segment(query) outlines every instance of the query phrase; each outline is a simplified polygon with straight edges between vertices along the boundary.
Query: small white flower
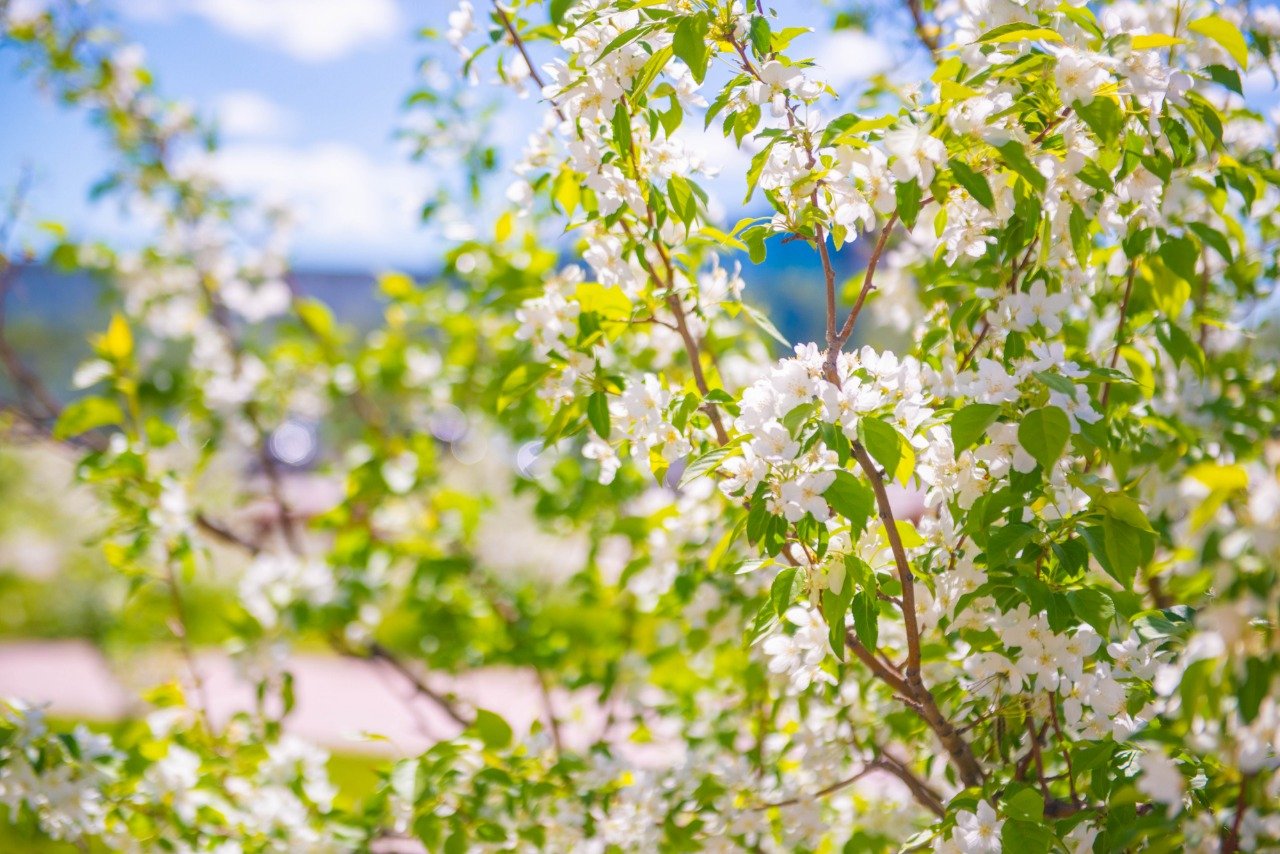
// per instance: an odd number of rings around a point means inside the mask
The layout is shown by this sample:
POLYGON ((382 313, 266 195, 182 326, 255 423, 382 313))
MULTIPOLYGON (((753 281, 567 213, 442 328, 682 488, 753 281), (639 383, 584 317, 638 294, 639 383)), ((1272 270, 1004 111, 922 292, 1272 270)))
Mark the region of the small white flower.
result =
POLYGON ((1002 851, 1001 832, 1004 821, 998 818, 994 809, 986 800, 978 803, 977 812, 961 811, 957 814, 956 828, 966 854, 985 854, 989 852, 998 852, 1002 851))
POLYGON ((1181 809, 1182 797, 1185 790, 1185 781, 1175 762, 1156 747, 1140 755, 1138 762, 1141 772, 1136 787, 1153 800, 1169 806, 1171 812, 1176 812, 1181 809))

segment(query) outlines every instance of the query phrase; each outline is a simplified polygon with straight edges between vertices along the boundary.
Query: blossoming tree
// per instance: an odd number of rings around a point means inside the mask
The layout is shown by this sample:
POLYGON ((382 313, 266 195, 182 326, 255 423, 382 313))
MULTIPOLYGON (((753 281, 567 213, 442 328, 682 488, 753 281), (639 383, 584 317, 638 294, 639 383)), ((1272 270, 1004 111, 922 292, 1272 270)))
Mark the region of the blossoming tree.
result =
MULTIPOLYGON (((452 247, 438 283, 383 276, 384 324, 360 333, 287 285, 279 216, 226 193, 188 155, 206 142, 194 113, 162 98, 136 57, 76 2, 6 14, 5 34, 34 76, 96 120, 120 156, 108 190, 157 210, 152 246, 130 253, 59 237, 51 261, 98 272, 117 312, 77 376, 86 393, 64 407, 1 337, 14 395, 5 408, 10 435, 68 443, 108 517, 103 554, 133 588, 162 590, 188 677, 151 698, 160 710, 112 739, 49 730, 37 710, 11 703, 0 742, 0 801, 47 836, 121 850, 391 850, 412 840, 434 850, 1087 851, 1255 850, 1280 844, 1280 706, 1277 702, 1280 535, 1277 340, 1267 320, 1276 269, 1280 186, 1274 123, 1241 94, 1273 66, 1280 13, 1195 0, 1083 4, 964 0, 881 11, 918 45, 925 79, 874 83, 851 110, 805 53, 811 19, 744 0, 553 0, 457 8, 442 38, 458 50, 457 79, 519 88, 546 110, 496 212, 491 176, 477 176, 485 235, 452 247), (288 734, 292 679, 269 652, 292 640, 318 641, 388 666, 451 721, 451 732, 423 754, 389 764, 376 795, 355 809, 336 804, 321 753, 288 734), (229 721, 212 719, 186 626, 185 589, 237 576, 239 602, 226 617, 228 641, 256 657, 257 704, 229 721), (774 359, 778 332, 745 291, 741 270, 785 242, 807 243, 820 264, 826 335, 774 359), (309 514, 292 505, 268 441, 274 424, 297 412, 332 422, 342 447, 322 464, 344 487, 338 505, 309 514), (555 592, 495 571, 480 518, 516 493, 555 540, 555 592), (438 690, 426 674, 490 664, 528 669, 541 687, 542 722, 516 733, 502 714, 438 690), (745 188, 769 213, 730 224, 714 217, 704 184, 715 171, 689 144, 705 125, 748 153, 745 188), (518 475, 461 490, 437 418, 461 411, 497 446, 525 449, 518 475), (910 345, 897 353, 857 345, 893 298, 916 305, 910 345), (571 688, 602 709, 603 727, 567 727, 552 698, 571 688), (257 461, 226 497, 201 486, 226 458, 257 461), (227 514, 249 501, 269 508, 268 524, 247 531, 227 514), (865 269, 843 283, 832 254, 852 244, 865 269), (894 493, 922 496, 920 513, 903 513, 894 493)), ((468 120, 467 98, 426 90, 415 96, 445 127, 468 120)))

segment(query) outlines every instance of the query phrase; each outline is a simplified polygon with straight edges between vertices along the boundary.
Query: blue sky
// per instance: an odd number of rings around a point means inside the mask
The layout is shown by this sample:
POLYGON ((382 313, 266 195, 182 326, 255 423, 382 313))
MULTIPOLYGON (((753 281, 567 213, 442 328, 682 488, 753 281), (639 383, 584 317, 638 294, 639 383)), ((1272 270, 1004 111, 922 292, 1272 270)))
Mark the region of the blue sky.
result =
MULTIPOLYGON (((128 38, 142 45, 164 95, 190 100, 203 116, 216 116, 222 131, 218 170, 232 188, 290 202, 299 217, 292 260, 299 266, 336 269, 427 268, 442 253, 441 239, 418 226, 417 211, 431 189, 452 170, 444 163, 411 163, 393 136, 425 46, 414 35, 424 26, 442 31, 455 0, 113 0, 101 4, 128 38)), ((0 138, 0 188, 11 187, 24 166, 34 170, 33 219, 58 219, 80 236, 136 243, 139 229, 111 201, 89 203, 86 190, 108 170, 109 154, 82 114, 61 107, 19 75, 14 51, 0 49, 0 106, 7 128, 0 138)), ((809 45, 835 84, 848 83, 911 58, 917 51, 909 42, 896 47, 854 32, 809 45)), ((502 147, 514 156, 540 115, 535 99, 512 100, 502 119, 502 147)), ((741 155, 712 133, 704 141, 729 174, 741 155)), ((820 12, 821 0, 798 0, 807 21, 820 12)), ((731 209, 741 196, 735 186, 721 192, 731 209)))
MULTIPOLYGON (((202 115, 218 117, 229 180, 236 187, 297 198, 305 208, 297 235, 297 261, 320 266, 421 265, 434 254, 414 227, 412 211, 430 184, 429 169, 408 164, 392 137, 422 49, 412 34, 429 21, 437 2, 398 5, 392 0, 290 0, 262 3, 280 10, 277 14, 255 14, 256 0, 131 3, 110 3, 112 17, 130 38, 143 46, 164 94, 191 101, 202 115)), ((65 220, 78 232, 126 239, 133 232, 112 203, 89 204, 85 192, 106 170, 109 155, 83 115, 63 108, 19 75, 14 52, 0 50, 0 99, 7 127, 0 139, 0 186, 11 186, 22 166, 33 168, 36 181, 30 198, 37 216, 65 220)))
MULTIPOLYGON (((99 5, 128 38, 142 46, 163 94, 191 102, 204 117, 216 119, 222 133, 216 170, 233 190, 287 202, 297 215, 293 259, 297 266, 330 269, 430 268, 444 249, 441 235, 420 227, 417 212, 432 190, 457 172, 450 163, 412 163, 394 134, 404 117, 400 106, 412 88, 426 45, 414 35, 425 26, 442 31, 457 0, 99 0, 99 5)), ((0 47, 0 110, 6 128, 0 136, 0 194, 13 186, 24 167, 33 170, 32 218, 64 221, 76 235, 136 244, 141 228, 109 201, 89 203, 86 191, 108 171, 109 154, 82 114, 62 107, 20 75, 14 51, 0 47)), ((882 70, 925 76, 925 60, 917 43, 907 35, 900 6, 877 16, 873 37, 859 32, 807 36, 796 46, 814 57, 838 92, 857 91, 856 82, 882 70)), ((501 117, 499 146, 513 160, 542 113, 535 99, 509 97, 501 117)), ((744 174, 745 156, 713 131, 697 138, 709 161, 723 163, 726 177, 744 174)), ((786 18, 813 23, 829 17, 832 8, 822 0, 787 0, 786 18)), ((1247 78, 1250 102, 1263 108, 1277 102, 1271 82, 1259 68, 1247 78)), ((737 216, 741 177, 711 183, 730 221, 737 216)), ((437 43, 445 67, 455 67, 458 59, 437 43)))

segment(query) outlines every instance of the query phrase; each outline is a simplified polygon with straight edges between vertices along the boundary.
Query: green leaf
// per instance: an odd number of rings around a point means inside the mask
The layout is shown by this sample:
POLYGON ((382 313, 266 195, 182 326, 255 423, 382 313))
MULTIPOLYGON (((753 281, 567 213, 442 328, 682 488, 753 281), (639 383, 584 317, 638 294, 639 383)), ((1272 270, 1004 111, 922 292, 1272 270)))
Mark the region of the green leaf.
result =
POLYGON ((766 246, 765 241, 768 233, 762 228, 752 228, 742 233, 741 239, 747 247, 750 261, 754 264, 762 264, 766 257, 766 246))
POLYGON ((1075 385, 1073 381, 1058 374, 1052 373, 1048 371, 1037 371, 1034 375, 1049 388, 1069 396, 1074 396, 1075 392, 1075 385))
POLYGON ((681 18, 674 32, 672 45, 675 56, 683 61, 689 68, 695 81, 700 83, 704 80, 709 60, 709 47, 707 39, 709 28, 709 20, 704 13, 681 18))
POLYGON ((918 182, 912 180, 894 185, 897 202, 897 210, 900 218, 908 229, 914 228, 921 206, 922 192, 918 182))
POLYGON ((1038 191, 1043 192, 1046 187, 1046 179, 1036 168, 1027 155, 1021 144, 1017 142, 1008 142, 998 148, 1006 165, 1025 180, 1038 191))
POLYGON ((127 321, 123 314, 117 313, 111 317, 106 333, 99 338, 99 346, 105 356, 117 363, 127 360, 132 355, 134 343, 132 334, 127 321))
POLYGON ((1078 618, 1092 627, 1103 637, 1108 637, 1115 617, 1115 606, 1109 595, 1095 588, 1084 588, 1077 590, 1068 591, 1066 595, 1072 610, 1078 618))
POLYGON ((1211 150, 1215 150, 1221 145, 1223 134, 1223 119, 1215 106, 1193 91, 1187 93, 1185 107, 1180 108, 1180 112, 1186 117, 1206 147, 1211 150))
POLYGON ((612 120, 612 128, 615 141, 620 151, 625 155, 629 155, 633 146, 630 117, 624 102, 618 101, 612 120))
POLYGON ((1198 343, 1179 326, 1175 323, 1166 321, 1156 326, 1157 337, 1166 351, 1174 358, 1175 364, 1181 365, 1185 361, 1189 361, 1198 374, 1203 376, 1204 370, 1204 354, 1198 343))
POLYGON ((1078 100, 1074 102, 1073 108, 1105 146, 1113 146, 1117 143, 1123 126, 1124 118, 1118 105, 1109 97, 1097 96, 1087 105, 1078 100))
POLYGON ((822 496, 832 509, 849 520, 855 538, 864 528, 875 509, 874 496, 869 486, 847 471, 841 470, 836 472, 835 479, 822 496))
POLYGON ((1237 693, 1241 718, 1248 724, 1257 718, 1262 700, 1270 694, 1270 687, 1273 677, 1273 668, 1256 658, 1250 657, 1245 661, 1245 677, 1237 693))
POLYGON ((1008 818, 1039 822, 1043 820, 1045 804, 1043 796, 1030 787, 1023 787, 1014 793, 1006 795, 1004 810, 1008 818))
POLYGON ((1115 183, 1110 174, 1095 162, 1091 160, 1086 162, 1084 166, 1076 176, 1087 185, 1103 192, 1110 193, 1114 188, 1115 183))
POLYGON ((295 304, 295 311, 311 333, 322 339, 328 339, 332 337, 335 325, 332 313, 326 304, 317 299, 308 297, 297 300, 295 304))
POLYGON ((1215 250, 1225 260, 1229 263, 1233 260, 1233 254, 1227 238, 1220 232, 1200 222, 1187 223, 1187 227, 1199 237, 1202 242, 1215 250))
POLYGON ((1213 15, 1192 21, 1187 25, 1187 29, 1200 34, 1214 41, 1224 48, 1240 67, 1247 70, 1248 66, 1248 48, 1244 36, 1234 24, 1216 15, 1213 15))
POLYGON ((599 437, 607 441, 611 433, 611 425, 607 394, 596 390, 588 399, 587 408, 588 420, 599 437))
POLYGON ((878 643, 878 624, 879 608, 875 593, 864 591, 859 591, 853 595, 851 603, 851 611, 854 621, 855 634, 864 647, 870 650, 874 650, 878 643))
POLYGON ((793 601, 793 586, 797 570, 795 567, 787 567, 780 571, 772 583, 770 591, 770 599, 773 605, 775 614, 781 619, 793 601))
POLYGON ((121 425, 124 421, 124 414, 118 403, 111 399, 97 396, 88 396, 75 401, 65 407, 59 417, 52 431, 54 438, 61 440, 71 438, 101 427, 121 425))
POLYGON ((1042 40, 1060 42, 1064 38, 1056 31, 1021 22, 1016 22, 997 27, 989 31, 977 40, 981 43, 1001 44, 1025 40, 1042 40))
POLYGON ((499 714, 483 709, 477 709, 472 727, 480 738, 488 750, 500 750, 510 745, 513 737, 512 727, 499 714))
POLYGON ((1050 828, 1041 823, 1011 818, 1005 821, 1001 833, 1002 850, 1024 854, 1044 854, 1052 849, 1056 842, 1056 836, 1050 828))
POLYGON ((1109 516, 1129 526, 1148 533, 1155 533, 1140 504, 1127 494, 1118 493, 1105 493, 1095 498, 1094 504, 1103 510, 1109 516))
POLYGON ((1128 590, 1132 590, 1139 562, 1138 558, 1141 550, 1141 531, 1108 515, 1103 518, 1104 547, 1109 565, 1104 563, 1102 567, 1128 590))
POLYGON ((1194 282, 1198 280, 1197 265, 1200 253, 1195 243, 1187 237, 1167 237, 1160 246, 1158 252, 1161 259, 1170 270, 1188 282, 1194 282))
POLYGON ((883 466, 887 474, 892 477, 897 468, 901 455, 901 438, 897 431, 889 424, 876 418, 864 417, 859 421, 857 432, 859 439, 873 458, 883 466))
POLYGON ((621 47, 646 35, 654 29, 656 25, 648 25, 629 28, 621 33, 612 40, 600 51, 599 58, 603 58, 621 47))
POLYGON ((1038 461, 1047 473, 1061 455, 1065 448, 1070 435, 1070 423, 1065 411, 1055 406, 1050 406, 1027 413, 1018 428, 1018 438, 1020 443, 1029 454, 1038 461))
POLYGON ((557 25, 562 23, 568 11, 576 0, 551 0, 549 7, 549 11, 551 22, 557 25))
POLYGON ((680 479, 679 486, 682 488, 703 475, 717 468, 722 460, 734 450, 733 445, 726 445, 711 450, 695 459, 687 466, 680 479))
POLYGON ((956 459, 963 450, 976 444, 985 434, 987 430, 996 420, 1000 412, 1000 406, 993 404, 974 403, 966 406, 954 413, 949 421, 956 459))
POLYGON ((764 59, 771 51, 771 33, 769 24, 766 18, 760 14, 752 18, 749 31, 750 42, 757 57, 764 59))
POLYGON ((1089 223, 1082 209, 1073 203, 1069 220, 1069 229, 1075 254, 1082 267, 1087 265, 1092 245, 1089 236, 1089 223))
POLYGON ((1241 79, 1237 71, 1221 65, 1214 64, 1203 69, 1213 81, 1238 94, 1243 95, 1241 79))
POLYGON ((829 640, 837 659, 844 660, 844 649, 845 615, 854 597, 854 585, 852 579, 846 578, 840 590, 834 593, 829 589, 822 590, 821 609, 829 630, 829 640))
POLYGON ((767 334, 775 340, 787 347, 792 346, 767 316, 754 307, 746 303, 742 303, 742 310, 753 322, 767 334))
POLYGON ((766 502, 757 494, 754 498, 748 511, 746 531, 749 544, 754 545, 760 541, 763 536, 771 517, 768 512, 766 502))
POLYGON ((994 210, 994 198, 986 178, 958 159, 952 158, 949 162, 949 166, 955 179, 974 199, 989 210, 994 210))
POLYGON ((672 202, 672 210, 685 225, 689 226, 697 215, 698 205, 697 189, 694 184, 681 176, 670 177, 668 184, 668 193, 672 202))

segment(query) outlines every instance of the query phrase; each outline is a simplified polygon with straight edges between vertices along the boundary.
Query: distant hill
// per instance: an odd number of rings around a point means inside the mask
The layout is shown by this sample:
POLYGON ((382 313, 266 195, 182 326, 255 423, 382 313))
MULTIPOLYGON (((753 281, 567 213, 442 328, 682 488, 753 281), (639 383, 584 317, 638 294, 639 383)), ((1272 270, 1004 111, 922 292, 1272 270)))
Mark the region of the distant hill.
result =
MULTIPOLYGON (((87 334, 103 327, 108 313, 102 301, 100 287, 91 276, 82 273, 64 274, 46 266, 30 265, 18 270, 8 300, 8 330, 12 341, 61 395, 66 393, 74 367, 88 355, 87 334)), ((776 239, 769 241, 767 258, 761 265, 752 265, 743 257, 743 275, 747 283, 747 298, 767 309, 781 332, 791 341, 820 341, 823 334, 824 304, 823 275, 817 256, 811 245, 798 241, 785 245, 776 239)), ((382 315, 374 290, 374 271, 337 271, 300 269, 291 273, 301 292, 325 301, 340 321, 367 328, 377 323, 382 315)), ((849 247, 833 255, 840 284, 862 267, 861 253, 849 247)))

